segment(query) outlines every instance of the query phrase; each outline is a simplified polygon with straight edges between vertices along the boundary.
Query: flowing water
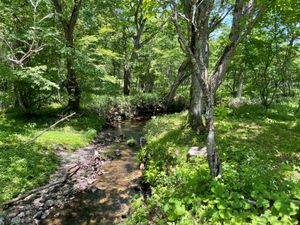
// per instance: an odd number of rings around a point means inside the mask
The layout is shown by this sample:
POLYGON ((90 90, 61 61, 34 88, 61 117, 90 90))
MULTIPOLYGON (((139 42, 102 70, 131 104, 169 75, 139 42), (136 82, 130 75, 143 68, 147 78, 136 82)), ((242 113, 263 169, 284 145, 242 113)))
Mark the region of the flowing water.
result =
POLYGON ((68 207, 54 211, 48 218, 40 223, 44 225, 90 225, 94 224, 101 225, 106 225, 117 224, 121 222, 125 219, 127 214, 130 209, 130 199, 137 193, 138 187, 138 181, 141 177, 141 172, 138 167, 138 163, 136 159, 136 155, 139 148, 138 147, 134 148, 128 147, 126 140, 130 138, 135 138, 138 144, 141 136, 141 131, 145 123, 145 120, 135 120, 133 121, 127 121, 118 123, 113 129, 108 129, 103 132, 108 132, 117 137, 125 135, 125 139, 122 141, 115 141, 108 146, 104 147, 100 150, 100 154, 113 154, 117 150, 121 154, 118 158, 106 163, 102 167, 103 175, 97 177, 97 181, 93 185, 89 191, 78 194, 70 203, 68 207))

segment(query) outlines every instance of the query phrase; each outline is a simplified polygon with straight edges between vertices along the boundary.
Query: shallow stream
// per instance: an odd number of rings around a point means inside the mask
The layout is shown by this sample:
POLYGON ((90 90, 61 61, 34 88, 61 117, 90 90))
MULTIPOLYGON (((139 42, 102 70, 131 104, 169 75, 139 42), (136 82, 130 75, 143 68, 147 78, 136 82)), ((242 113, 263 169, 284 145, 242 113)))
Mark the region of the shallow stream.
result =
POLYGON ((117 224, 123 221, 126 217, 130 209, 130 200, 138 191, 138 181, 141 177, 141 172, 139 169, 136 157, 139 147, 129 147, 126 142, 127 139, 134 138, 139 143, 142 129, 145 124, 146 120, 134 120, 117 123, 114 128, 106 129, 103 133, 110 133, 111 136, 116 137, 124 137, 114 141, 107 146, 101 148, 99 152, 102 154, 110 156, 115 156, 113 160, 106 162, 102 165, 103 174, 96 177, 96 181, 89 190, 79 193, 71 200, 69 204, 62 209, 56 209, 44 220, 39 224, 46 225, 90 225, 94 224, 101 225, 106 225, 117 224))

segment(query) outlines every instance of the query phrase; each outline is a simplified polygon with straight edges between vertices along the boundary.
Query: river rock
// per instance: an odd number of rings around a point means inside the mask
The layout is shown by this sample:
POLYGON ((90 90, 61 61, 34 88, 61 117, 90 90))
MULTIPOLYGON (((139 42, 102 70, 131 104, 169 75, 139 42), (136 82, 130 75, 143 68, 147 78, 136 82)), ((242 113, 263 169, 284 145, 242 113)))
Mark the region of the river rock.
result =
POLYGON ((54 201, 50 199, 51 200, 47 200, 46 204, 45 202, 45 207, 48 208, 49 208, 54 205, 54 201))
POLYGON ((23 212, 22 212, 18 214, 18 217, 22 218, 25 217, 25 213, 23 212))
POLYGON ((41 217, 41 219, 45 219, 50 213, 50 210, 46 210, 41 217))
POLYGON ((41 219, 41 218, 43 214, 43 212, 42 211, 38 211, 33 217, 35 219, 41 219))
POLYGON ((64 186, 62 189, 62 194, 66 196, 67 195, 71 192, 70 188, 68 186, 64 186))
POLYGON ((16 216, 17 217, 12 218, 10 222, 12 225, 16 225, 21 224, 21 220, 20 217, 16 216))
POLYGON ((43 202, 42 204, 40 200, 42 199, 40 198, 36 199, 33 201, 33 207, 37 209, 43 206, 43 202))
POLYGON ((26 217, 25 219, 25 223, 28 224, 32 224, 32 219, 30 217, 26 217))
POLYGON ((14 210, 8 214, 8 217, 11 218, 16 217, 18 215, 18 211, 14 211, 14 210))

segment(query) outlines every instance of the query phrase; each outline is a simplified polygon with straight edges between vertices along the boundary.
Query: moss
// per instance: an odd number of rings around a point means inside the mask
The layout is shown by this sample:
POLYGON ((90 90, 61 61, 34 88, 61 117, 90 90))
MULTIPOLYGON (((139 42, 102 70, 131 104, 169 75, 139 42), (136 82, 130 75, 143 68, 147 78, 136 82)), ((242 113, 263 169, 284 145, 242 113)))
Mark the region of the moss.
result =
POLYGON ((133 138, 131 138, 127 140, 127 145, 131 147, 133 147, 137 145, 137 141, 133 138))

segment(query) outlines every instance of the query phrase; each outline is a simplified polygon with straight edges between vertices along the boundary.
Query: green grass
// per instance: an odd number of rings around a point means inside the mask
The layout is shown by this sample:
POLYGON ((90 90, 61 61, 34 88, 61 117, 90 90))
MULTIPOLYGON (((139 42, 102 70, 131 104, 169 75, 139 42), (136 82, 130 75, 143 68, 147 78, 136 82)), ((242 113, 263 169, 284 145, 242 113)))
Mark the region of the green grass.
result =
POLYGON ((206 159, 200 158, 187 162, 186 155, 189 148, 193 146, 205 146, 205 138, 192 132, 187 123, 187 112, 160 117, 151 120, 144 129, 148 139, 148 144, 140 153, 140 157, 147 156, 150 160, 144 173, 146 179, 153 187, 153 194, 145 206, 138 198, 133 204, 135 210, 133 216, 128 220, 128 224, 134 224, 140 222, 147 224, 151 223, 156 224, 280 224, 297 224, 297 215, 299 208, 296 204, 292 203, 287 199, 300 199, 300 117, 293 114, 297 106, 291 102, 287 102, 273 106, 268 112, 262 107, 255 105, 244 106, 238 109, 230 109, 220 106, 216 109, 216 124, 218 147, 223 167, 223 175, 214 181, 210 178, 206 159), (257 207, 252 206, 246 199, 257 201, 257 207))
POLYGON ((101 129, 105 121, 95 114, 87 113, 79 113, 70 119, 63 122, 53 129, 40 136, 33 144, 25 144, 26 142, 58 120, 61 112, 61 108, 47 108, 42 110, 38 114, 30 115, 25 115, 14 111, 0 114, 0 203, 10 199, 21 193, 25 192, 36 186, 40 185, 47 181, 50 174, 54 171, 58 164, 55 154, 55 147, 62 146, 67 149, 72 150, 88 145, 95 136, 97 130, 101 129))

